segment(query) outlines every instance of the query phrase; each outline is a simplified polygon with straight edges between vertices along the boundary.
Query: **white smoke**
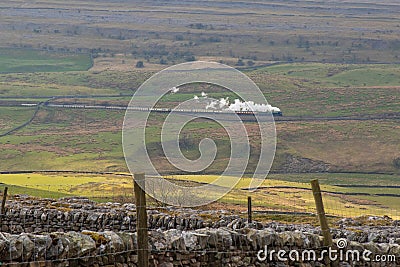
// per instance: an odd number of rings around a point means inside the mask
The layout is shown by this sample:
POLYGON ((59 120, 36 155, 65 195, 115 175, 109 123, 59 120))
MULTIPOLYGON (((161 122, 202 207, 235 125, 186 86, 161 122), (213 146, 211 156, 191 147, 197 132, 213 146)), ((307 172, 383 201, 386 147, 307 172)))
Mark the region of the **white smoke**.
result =
POLYGON ((212 101, 208 104, 207 104, 205 108, 208 110, 209 109, 217 109, 218 104, 219 106, 219 101, 212 101))
POLYGON ((212 100, 206 107, 206 109, 218 109, 236 111, 245 111, 266 112, 280 112, 280 108, 274 107, 268 104, 258 104, 253 101, 247 101, 243 102, 239 99, 235 99, 233 103, 229 103, 229 98, 222 98, 219 100, 212 100))
POLYGON ((219 100, 211 100, 207 106, 206 105, 206 109, 227 109, 227 108, 229 104, 229 99, 227 98, 222 98, 219 100))
MULTIPOLYGON (((282 111, 277 107, 274 107, 268 104, 258 104, 253 101, 247 101, 243 102, 239 99, 235 99, 233 103, 230 102, 228 97, 224 98, 220 98, 219 100, 212 100, 207 98, 208 94, 202 91, 201 96, 201 100, 209 101, 205 108, 206 109, 222 110, 239 111, 243 111, 266 112, 278 112, 282 111)), ((194 100, 200 100, 200 96, 194 95, 194 100)))
POLYGON ((221 98, 219 101, 219 106, 221 109, 229 105, 229 98, 227 97, 225 98, 221 98))
POLYGON ((170 90, 170 93, 173 94, 178 92, 179 90, 180 89, 176 87, 172 87, 170 90))
POLYGON ((233 111, 248 111, 267 112, 280 112, 280 109, 276 107, 274 107, 268 104, 259 104, 252 102, 254 101, 249 101, 243 102, 238 99, 235 99, 234 103, 233 103, 229 105, 229 109, 233 111))

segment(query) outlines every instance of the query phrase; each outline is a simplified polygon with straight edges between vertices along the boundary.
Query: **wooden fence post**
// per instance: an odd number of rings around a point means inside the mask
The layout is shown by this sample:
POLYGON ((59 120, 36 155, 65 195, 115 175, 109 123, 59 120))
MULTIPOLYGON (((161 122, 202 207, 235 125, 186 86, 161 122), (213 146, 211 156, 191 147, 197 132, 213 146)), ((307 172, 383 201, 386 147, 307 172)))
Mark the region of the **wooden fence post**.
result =
POLYGON ((5 207, 8 190, 8 186, 7 188, 6 186, 3 192, 3 195, 1 207, 1 214, 3 215, 5 212, 5 207))
MULTIPOLYGON (((323 245, 326 247, 331 247, 333 243, 332 238, 325 213, 320 187, 318 179, 311 181, 312 188, 314 199, 316 204, 316 208, 323 236, 323 245)), ((331 266, 329 258, 325 260, 327 266, 331 266)))
POLYGON ((138 266, 143 267, 148 267, 149 261, 148 236, 147 216, 146 205, 145 181, 145 173, 138 173, 134 175, 134 189, 136 205, 137 223, 137 229, 138 251, 138 266))
POLYGON ((248 196, 248 223, 252 223, 252 201, 251 196, 248 196))
POLYGON ((2 200, 0 212, 0 229, 1 231, 1 226, 3 217, 5 213, 5 207, 8 190, 8 186, 7 188, 6 186, 3 192, 3 195, 2 200))

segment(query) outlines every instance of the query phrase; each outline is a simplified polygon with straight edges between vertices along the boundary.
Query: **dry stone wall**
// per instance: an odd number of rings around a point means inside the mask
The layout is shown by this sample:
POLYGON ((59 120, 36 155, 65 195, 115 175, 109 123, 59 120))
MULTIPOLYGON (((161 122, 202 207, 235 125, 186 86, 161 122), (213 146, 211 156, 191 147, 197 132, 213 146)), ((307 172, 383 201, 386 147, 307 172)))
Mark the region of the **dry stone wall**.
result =
MULTIPOLYGON (((301 250, 321 247, 321 239, 318 235, 296 231, 284 232, 279 233, 271 229, 260 230, 245 228, 239 231, 233 231, 227 228, 212 229, 205 228, 192 231, 169 230, 165 231, 151 231, 149 243, 151 251, 150 266, 245 266, 323 266, 321 262, 314 261, 297 264, 293 262, 280 262, 275 258, 269 262, 260 262, 257 258, 257 251, 268 245, 270 249, 301 250)), ((61 233, 59 232, 40 235, 26 233, 15 235, 0 232, 0 261, 4 264, 14 263, 14 266, 32 266, 137 266, 137 242, 135 233, 106 231, 102 232, 83 231, 82 233, 72 232, 61 233)), ((400 244, 375 244, 371 243, 363 244, 352 242, 348 248, 358 250, 367 249, 379 254, 391 253, 398 256, 398 262, 383 266, 395 266, 400 263, 400 244)), ((376 266, 366 262, 360 262, 360 266, 376 266)))
MULTIPOLYGON (((10 201, 7 206, 5 214, 2 217, 1 231, 9 233, 16 234, 24 232, 29 233, 81 231, 87 230, 94 231, 135 231, 136 227, 136 213, 135 205, 131 204, 107 203, 100 205, 94 202, 84 198, 75 198, 61 199, 57 201, 50 199, 35 199, 27 198, 21 201, 10 201)), ((201 219, 194 211, 188 216, 173 216, 158 210, 148 210, 148 224, 150 229, 161 229, 165 230, 170 229, 189 230, 213 226, 213 222, 201 219)))
MULTIPOLYGON (((131 204, 108 203, 99 205, 85 198, 70 198, 57 200, 47 199, 33 199, 21 196, 7 202, 6 214, 2 218, 0 237, 0 262, 5 265, 22 266, 137 266, 137 247, 135 206, 131 204)), ((268 246, 270 250, 275 249, 294 250, 315 249, 320 250, 322 246, 320 228, 309 225, 290 225, 273 222, 265 224, 255 222, 250 224, 238 216, 232 215, 225 211, 201 211, 201 217, 198 210, 165 208, 161 209, 149 210, 149 247, 151 251, 150 266, 161 266, 165 267, 186 266, 323 266, 322 262, 314 261, 299 263, 278 261, 275 257, 271 262, 257 261, 257 252, 268 246), (209 215, 221 214, 218 220, 203 219, 209 215)), ((344 238, 348 241, 349 249, 370 250, 375 254, 395 254, 398 262, 379 266, 396 266, 400 265, 400 222, 386 217, 369 217, 361 224, 352 219, 344 219, 337 222, 336 228, 332 230, 332 235, 335 239, 344 238)), ((364 261, 357 266, 378 266, 364 261)), ((343 263, 342 266, 350 266, 343 263)))

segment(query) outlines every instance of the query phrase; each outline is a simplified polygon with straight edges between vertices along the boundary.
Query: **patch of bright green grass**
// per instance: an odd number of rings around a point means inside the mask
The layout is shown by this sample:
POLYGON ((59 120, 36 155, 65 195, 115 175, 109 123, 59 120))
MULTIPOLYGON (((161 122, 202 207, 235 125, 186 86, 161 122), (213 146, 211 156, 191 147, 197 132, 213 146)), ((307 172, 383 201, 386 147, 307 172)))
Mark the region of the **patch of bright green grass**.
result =
POLYGON ((41 72, 53 72, 74 71, 87 70, 92 66, 91 57, 87 54, 67 54, 47 52, 44 51, 1 48, 0 51, 0 72, 5 73, 41 72))

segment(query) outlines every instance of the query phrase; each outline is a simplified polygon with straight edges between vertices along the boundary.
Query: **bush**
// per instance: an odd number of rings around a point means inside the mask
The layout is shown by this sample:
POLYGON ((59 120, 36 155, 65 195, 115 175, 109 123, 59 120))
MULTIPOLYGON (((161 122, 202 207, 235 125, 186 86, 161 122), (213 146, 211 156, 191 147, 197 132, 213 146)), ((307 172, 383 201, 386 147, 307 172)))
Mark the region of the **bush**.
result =
POLYGON ((138 61, 136 64, 136 68, 144 68, 144 65, 143 61, 138 61))
POLYGON ((163 65, 167 65, 168 63, 166 59, 162 58, 161 57, 159 64, 163 65))
POLYGON ((192 61, 196 61, 196 59, 194 55, 189 56, 185 57, 185 61, 190 61, 188 62, 192 61))
POLYGON ((238 59, 237 64, 236 62, 236 66, 244 66, 245 64, 242 59, 238 59))

